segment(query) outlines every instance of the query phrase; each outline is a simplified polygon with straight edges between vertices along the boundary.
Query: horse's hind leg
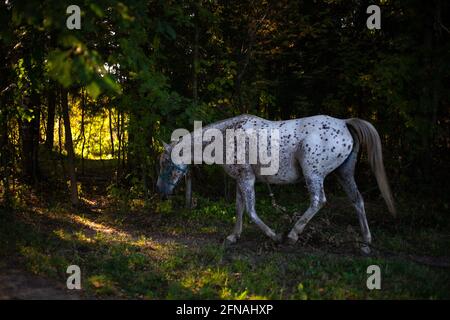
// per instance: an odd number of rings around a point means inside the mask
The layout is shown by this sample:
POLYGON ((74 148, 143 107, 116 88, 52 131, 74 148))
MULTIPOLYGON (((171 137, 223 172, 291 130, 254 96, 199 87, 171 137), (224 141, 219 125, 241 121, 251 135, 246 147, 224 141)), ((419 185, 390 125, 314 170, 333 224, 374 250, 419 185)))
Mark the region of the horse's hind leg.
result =
POLYGON ((294 244, 298 240, 298 236, 303 230, 306 225, 320 209, 326 203, 326 199, 323 186, 323 182, 324 178, 319 175, 311 175, 307 176, 305 175, 307 185, 310 195, 310 206, 306 211, 295 224, 293 228, 290 232, 287 237, 288 243, 294 244))
POLYGON ((242 231, 243 213, 245 204, 239 187, 240 186, 236 185, 236 221, 234 229, 232 234, 231 234, 226 238, 229 243, 234 243, 238 240, 240 236, 242 231))
POLYGON ((338 179, 343 188, 356 210, 362 232, 364 243, 361 248, 362 252, 369 255, 370 251, 371 235, 368 224, 365 211, 363 199, 357 187, 356 183, 354 179, 354 171, 355 165, 357 158, 357 152, 353 152, 340 167, 336 171, 338 179))

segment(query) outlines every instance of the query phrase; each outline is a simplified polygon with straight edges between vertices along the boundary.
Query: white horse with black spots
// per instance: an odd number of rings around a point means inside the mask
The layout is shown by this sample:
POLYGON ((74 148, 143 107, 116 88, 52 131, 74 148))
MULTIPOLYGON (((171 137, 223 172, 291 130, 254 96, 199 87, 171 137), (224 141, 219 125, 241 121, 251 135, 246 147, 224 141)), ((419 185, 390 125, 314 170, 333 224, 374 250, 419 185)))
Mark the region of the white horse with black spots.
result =
MULTIPOLYGON (((283 121, 271 121, 251 115, 243 115, 217 122, 203 128, 203 131, 213 128, 225 133, 227 129, 259 130, 264 129, 269 132, 274 129, 280 133, 279 146, 279 168, 277 173, 272 175, 261 175, 261 169, 264 165, 260 163, 222 164, 228 175, 236 180, 236 223, 233 231, 227 238, 228 242, 235 243, 241 235, 243 214, 244 210, 248 213, 252 221, 269 237, 279 243, 283 237, 276 233, 260 219, 255 209, 255 182, 259 181, 271 184, 291 184, 299 181, 303 174, 310 196, 310 205, 286 236, 289 243, 295 243, 307 224, 326 202, 324 187, 324 179, 329 173, 336 172, 339 181, 355 208, 359 219, 363 237, 362 252, 368 254, 370 250, 371 236, 366 217, 363 199, 354 180, 354 172, 360 145, 366 146, 368 158, 382 195, 391 213, 395 215, 395 207, 384 169, 380 137, 375 128, 368 122, 357 118, 347 119, 339 119, 322 115, 283 121)), ((171 157, 171 151, 181 140, 170 145, 164 144, 165 150, 160 157, 160 173, 157 183, 157 190, 164 195, 172 194, 174 188, 188 170, 188 164, 175 164, 171 157)))

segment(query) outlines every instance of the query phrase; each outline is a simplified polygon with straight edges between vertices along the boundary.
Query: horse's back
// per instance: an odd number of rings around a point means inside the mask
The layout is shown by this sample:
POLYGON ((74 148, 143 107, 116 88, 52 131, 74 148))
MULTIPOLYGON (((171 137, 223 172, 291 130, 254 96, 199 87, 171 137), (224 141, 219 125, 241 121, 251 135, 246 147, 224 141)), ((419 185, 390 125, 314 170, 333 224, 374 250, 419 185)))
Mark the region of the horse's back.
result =
POLYGON ((269 131, 268 134, 271 135, 270 131, 277 130, 280 138, 279 153, 279 169, 276 174, 269 176, 259 175, 261 164, 254 165, 253 168, 258 179, 270 183, 292 183, 298 180, 302 174, 309 176, 315 175, 324 176, 339 167, 351 153, 353 146, 353 139, 345 120, 325 115, 319 115, 308 117, 295 119, 276 121, 267 120, 256 116, 244 114, 233 118, 228 122, 235 129, 263 129, 269 131))

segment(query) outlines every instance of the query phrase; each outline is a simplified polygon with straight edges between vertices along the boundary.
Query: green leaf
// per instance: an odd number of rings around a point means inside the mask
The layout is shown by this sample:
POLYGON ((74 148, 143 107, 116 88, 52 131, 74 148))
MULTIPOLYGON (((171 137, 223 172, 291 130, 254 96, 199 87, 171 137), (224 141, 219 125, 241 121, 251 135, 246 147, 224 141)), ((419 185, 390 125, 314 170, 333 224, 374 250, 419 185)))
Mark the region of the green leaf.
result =
POLYGON ((105 15, 103 10, 98 5, 94 3, 91 3, 90 6, 90 8, 97 16, 102 18, 105 15))
POLYGON ((101 92, 101 89, 99 85, 96 81, 92 81, 87 87, 88 94, 94 99, 96 99, 101 92))

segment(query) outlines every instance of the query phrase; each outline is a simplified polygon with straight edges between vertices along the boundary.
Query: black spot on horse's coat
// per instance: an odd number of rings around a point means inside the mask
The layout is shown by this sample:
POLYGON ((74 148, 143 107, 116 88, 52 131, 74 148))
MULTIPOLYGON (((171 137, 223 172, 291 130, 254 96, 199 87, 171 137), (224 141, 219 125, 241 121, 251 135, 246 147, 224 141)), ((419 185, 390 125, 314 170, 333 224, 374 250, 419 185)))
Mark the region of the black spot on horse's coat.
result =
POLYGON ((341 157, 341 153, 340 152, 337 156, 339 159, 341 157))

